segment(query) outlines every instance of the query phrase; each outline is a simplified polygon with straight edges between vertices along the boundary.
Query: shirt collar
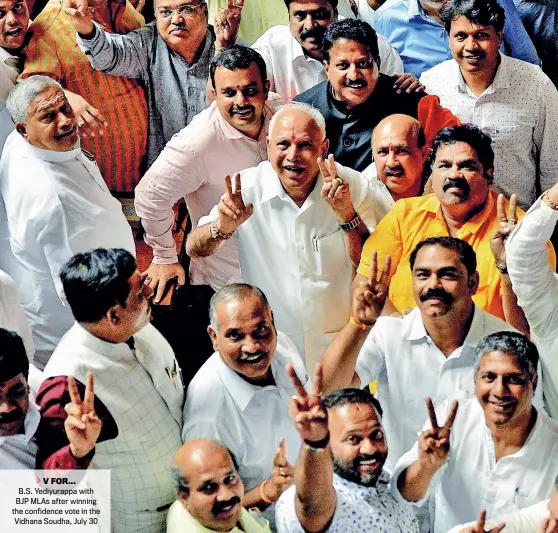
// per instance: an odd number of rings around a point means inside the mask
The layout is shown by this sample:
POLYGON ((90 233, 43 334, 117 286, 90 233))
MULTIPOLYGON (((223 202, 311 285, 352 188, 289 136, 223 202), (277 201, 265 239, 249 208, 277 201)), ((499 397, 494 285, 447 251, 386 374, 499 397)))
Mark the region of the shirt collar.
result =
POLYGON ((261 142, 265 140, 267 133, 270 120, 273 114, 273 112, 266 102, 264 108, 264 122, 258 139, 257 140, 249 138, 243 133, 231 125, 223 116, 217 105, 216 101, 213 101, 211 105, 213 111, 217 113, 220 126, 226 138, 230 140, 245 139, 255 142, 261 142))
MULTIPOLYGON (((200 533, 215 533, 214 530, 205 527, 191 515, 181 502, 180 503, 181 513, 183 518, 182 522, 184 522, 190 526, 184 529, 184 531, 194 531, 200 533)), ((244 507, 241 512, 240 523, 245 532, 257 531, 257 525, 255 521, 244 507)), ((241 532, 240 531, 237 526, 228 531, 231 533, 241 532)), ((260 531, 267 531, 262 526, 260 531)))
POLYGON ((306 55, 302 46, 291 33, 289 27, 289 33, 291 37, 292 60, 293 62, 298 59, 302 57, 305 61, 310 62, 315 62, 320 64, 320 62, 311 57, 306 55))
POLYGON ((1 47, 0 48, 0 62, 7 64, 5 60, 14 59, 20 62, 20 58, 17 56, 12 54, 7 50, 1 47))
POLYGON ((24 433, 14 435, 7 437, 0 437, 0 448, 6 441, 11 442, 19 442, 23 444, 28 444, 34 436, 37 430, 41 418, 38 406, 34 402, 30 397, 29 400, 29 405, 24 424, 24 433))
POLYGON ((423 9, 419 2, 419 0, 409 0, 409 4, 407 16, 407 21, 414 17, 420 16, 424 16, 425 14, 423 9))
POLYGON ((382 471, 375 487, 368 487, 349 480, 334 473, 334 485, 338 485, 342 486, 349 491, 357 495, 368 495, 371 493, 376 494, 382 491, 382 488, 387 488, 390 480, 389 474, 383 470, 382 471))
MULTIPOLYGON (((498 52, 500 60, 495 77, 491 85, 486 90, 486 94, 489 94, 498 89, 506 89, 511 86, 510 69, 509 59, 500 52, 498 52)), ((470 91, 464 79, 458 64, 454 59, 452 65, 453 71, 451 75, 454 77, 453 82, 454 86, 461 92, 468 95, 470 91)))
POLYGON ((41 160, 51 163, 60 163, 72 160, 73 159, 78 159, 81 154, 81 150, 79 140, 76 146, 77 147, 72 150, 64 152, 58 151, 45 150, 37 147, 27 142, 30 152, 36 157, 41 160))
POLYGON ((111 356, 115 353, 115 349, 117 348, 127 353, 133 352, 134 343, 133 338, 126 342, 119 343, 117 344, 106 341, 94 335, 88 331, 79 323, 75 322, 72 328, 75 332, 76 343, 79 339, 79 344, 103 356, 111 356))

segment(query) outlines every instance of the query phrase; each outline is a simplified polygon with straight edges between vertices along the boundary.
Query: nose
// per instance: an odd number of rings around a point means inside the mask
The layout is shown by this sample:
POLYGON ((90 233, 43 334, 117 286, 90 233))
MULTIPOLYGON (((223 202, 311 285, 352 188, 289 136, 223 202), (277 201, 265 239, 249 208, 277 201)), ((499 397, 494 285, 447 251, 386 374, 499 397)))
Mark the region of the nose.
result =
POLYGON ((183 23, 183 19, 182 16, 177 9, 172 11, 171 23, 175 25, 177 25, 183 23))
POLYGON ((245 97, 241 90, 238 90, 235 96, 234 101, 235 105, 239 107, 240 107, 244 106, 246 102, 246 98, 245 97))
POLYGON ((355 80, 357 79, 359 75, 359 71, 354 63, 351 63, 348 70, 347 71, 347 78, 351 80, 355 80))
POLYGON ((242 351, 246 353, 253 353, 259 350, 260 346, 259 342, 251 335, 246 335, 244 342, 242 346, 242 351))
POLYGON ((455 179, 462 178, 463 176, 461 170, 458 166, 454 164, 449 170, 448 177, 455 179))
POLYGON ((305 30, 309 30, 313 29, 316 25, 316 24, 311 14, 308 14, 305 19, 304 21, 304 25, 303 26, 305 30))
POLYGON ((507 387, 502 377, 498 377, 493 384, 492 388, 492 392, 495 396, 500 397, 502 397, 506 395, 507 391, 507 387))
POLYGON ((388 152, 387 162, 386 162, 388 166, 392 167, 396 166, 397 159, 396 156, 395 150, 390 149, 388 152))
POLYGON ((376 450, 375 446, 373 446, 371 439, 367 438, 366 438, 361 441, 360 450, 360 454, 363 455, 372 455, 376 450))
POLYGON ((292 143, 289 147, 287 151, 287 156, 286 156, 289 161, 294 161, 296 160, 298 155, 298 151, 297 147, 295 143, 292 143))
POLYGON ((230 500, 237 495, 229 486, 223 484, 220 488, 217 495, 217 500, 221 502, 225 502, 230 500))
POLYGON ((14 410, 16 407, 14 403, 10 401, 6 398, 5 400, 1 400, 0 403, 0 413, 2 414, 6 414, 14 410))
POLYGON ((9 10, 11 11, 8 11, 5 17, 6 23, 12 26, 17 24, 18 20, 16 15, 13 10, 9 10))
POLYGON ((58 124, 59 128, 66 128, 72 125, 74 121, 74 118, 70 115, 72 114, 66 114, 64 111, 60 110, 58 114, 58 124))
POLYGON ((426 285, 427 288, 440 288, 441 286, 441 281, 437 274, 432 274, 428 279, 426 285))
POLYGON ((465 47, 467 50, 471 50, 476 48, 478 47, 478 43, 474 37, 473 36, 469 36, 466 40, 465 43, 465 47))

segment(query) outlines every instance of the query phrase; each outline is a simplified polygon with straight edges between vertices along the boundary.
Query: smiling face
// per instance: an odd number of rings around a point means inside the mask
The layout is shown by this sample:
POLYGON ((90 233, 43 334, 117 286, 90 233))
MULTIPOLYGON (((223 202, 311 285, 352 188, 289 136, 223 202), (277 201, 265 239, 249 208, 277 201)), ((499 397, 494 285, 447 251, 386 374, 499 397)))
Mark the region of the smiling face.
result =
POLYGON ((29 22, 29 14, 26 2, 23 0, 0 0, 0 47, 9 50, 15 50, 20 48, 23 44, 29 22))
POLYGON ((21 373, 0 384, 0 437, 9 437, 23 432, 25 419, 29 405, 29 389, 24 375, 21 373))
POLYGON ((503 40, 503 32, 498 33, 493 26, 485 26, 476 24, 472 22, 465 16, 461 16, 452 21, 449 36, 450 48, 454 58, 464 73, 473 73, 486 72, 492 75, 497 68, 498 60, 498 52, 503 40))
POLYGON ((348 480, 364 486, 375 486, 387 458, 388 451, 382 424, 377 412, 372 405, 363 403, 347 403, 328 411, 328 424, 330 432, 330 444, 333 456, 335 473, 348 480))
POLYGON ((257 384, 267 380, 271 371, 271 363, 275 354, 277 342, 277 334, 270 309, 255 293, 244 298, 232 301, 223 300, 217 303, 215 310, 217 329, 209 326, 208 331, 213 343, 214 350, 218 352, 224 363, 249 382, 257 384))
POLYGON ((270 82, 263 80, 257 65, 253 61, 247 69, 230 70, 220 66, 215 70, 215 91, 217 105, 222 115, 229 124, 251 138, 257 138, 262 126, 262 120, 270 82))
POLYGON ((494 351, 481 355, 475 381, 475 390, 476 396, 483 409, 487 423, 491 423, 497 426, 514 425, 522 420, 529 420, 532 410, 532 400, 537 380, 532 380, 528 373, 519 365, 517 356, 499 351, 494 351))
POLYGON ((48 85, 38 96, 29 103, 28 117, 25 124, 20 123, 16 124, 16 128, 23 137, 31 144, 41 149, 61 152, 73 150, 78 140, 78 130, 75 115, 62 89, 48 85))
POLYGON ((339 39, 334 42, 330 50, 330 61, 324 63, 324 68, 336 99, 343 103, 349 108, 362 104, 370 97, 374 90, 379 77, 379 69, 368 46, 346 39, 339 39))

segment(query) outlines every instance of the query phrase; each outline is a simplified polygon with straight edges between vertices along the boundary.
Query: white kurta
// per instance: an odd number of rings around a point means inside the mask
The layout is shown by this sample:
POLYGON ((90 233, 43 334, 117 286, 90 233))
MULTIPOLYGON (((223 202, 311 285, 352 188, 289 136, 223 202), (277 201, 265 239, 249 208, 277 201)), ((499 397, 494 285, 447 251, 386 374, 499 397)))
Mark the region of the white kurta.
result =
POLYGON ((176 498, 170 475, 170 468, 174 455, 182 443, 181 434, 184 393, 180 377, 171 380, 171 374, 179 369, 171 347, 158 331, 150 324, 134 335, 134 349, 127 343, 113 344, 95 337, 78 324, 74 324, 60 342, 45 369, 44 378, 71 375, 85 384, 87 371, 93 371, 95 378, 95 394, 107 408, 118 426, 117 438, 98 444, 90 467, 111 470, 112 533, 151 533, 164 532, 166 515, 156 510, 172 503, 176 498))
POLYGON ((56 152, 39 149, 27 143, 19 133, 13 132, 8 139, 0 163, 0 192, 5 204, 10 235, 10 246, 20 268, 10 273, 18 284, 22 305, 31 326, 36 350, 35 363, 42 369, 62 336, 74 322, 71 311, 64 303, 64 296, 59 275, 61 268, 74 254, 100 247, 109 248, 124 248, 135 255, 135 245, 131 230, 122 212, 121 203, 111 196, 93 158, 84 154, 79 148, 66 152, 56 152))
MULTIPOLYGON (((332 209, 320 195, 323 182, 320 178, 300 209, 284 190, 277 174, 267 160, 256 167, 241 172, 242 194, 245 204, 254 204, 254 214, 237 229, 241 274, 244 281, 258 287, 266 294, 274 314, 277 328, 291 338, 306 362, 306 368, 313 371, 314 363, 319 361, 335 335, 344 327, 350 317, 351 287, 353 268, 345 246, 344 234, 332 209)), ((353 206, 369 228, 375 227, 374 198, 366 178, 353 170, 337 165, 339 175, 349 184, 353 206)), ((209 215, 200 219, 199 226, 204 225, 218 218, 218 211, 216 205, 209 215)))

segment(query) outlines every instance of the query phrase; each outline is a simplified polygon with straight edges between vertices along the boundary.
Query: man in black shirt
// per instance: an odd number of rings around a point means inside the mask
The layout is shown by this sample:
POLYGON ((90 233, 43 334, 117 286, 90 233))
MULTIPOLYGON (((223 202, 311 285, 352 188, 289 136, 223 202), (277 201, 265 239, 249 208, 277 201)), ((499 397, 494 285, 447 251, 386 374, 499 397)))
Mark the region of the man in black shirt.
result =
POLYGON ((371 139, 373 130, 382 119, 393 114, 404 114, 429 122, 423 125, 428 140, 433 138, 439 129, 445 126, 459 124, 459 120, 439 105, 437 97, 427 96, 420 87, 416 91, 404 92, 394 87, 394 78, 378 73, 380 62, 377 35, 370 25, 360 20, 345 19, 333 23, 326 30, 323 43, 324 66, 328 79, 297 96, 295 100, 309 104, 321 111, 326 121, 327 136, 330 141, 330 152, 340 164, 362 171, 371 163, 372 157, 371 139))

